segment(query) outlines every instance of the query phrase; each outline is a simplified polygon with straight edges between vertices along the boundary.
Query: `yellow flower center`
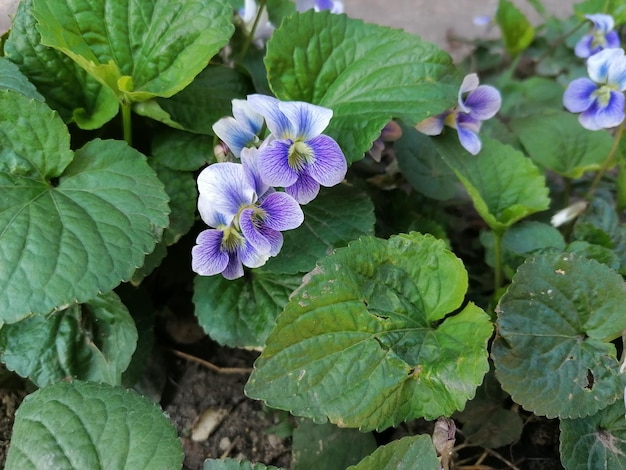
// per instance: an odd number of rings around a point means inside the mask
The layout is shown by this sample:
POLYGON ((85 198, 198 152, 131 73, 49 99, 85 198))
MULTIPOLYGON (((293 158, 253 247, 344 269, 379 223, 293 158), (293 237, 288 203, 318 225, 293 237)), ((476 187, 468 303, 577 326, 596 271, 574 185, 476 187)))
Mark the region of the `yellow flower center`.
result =
POLYGON ((295 141, 290 147, 288 151, 288 164, 294 171, 299 171, 314 161, 314 153, 312 148, 306 143, 302 141, 295 141))

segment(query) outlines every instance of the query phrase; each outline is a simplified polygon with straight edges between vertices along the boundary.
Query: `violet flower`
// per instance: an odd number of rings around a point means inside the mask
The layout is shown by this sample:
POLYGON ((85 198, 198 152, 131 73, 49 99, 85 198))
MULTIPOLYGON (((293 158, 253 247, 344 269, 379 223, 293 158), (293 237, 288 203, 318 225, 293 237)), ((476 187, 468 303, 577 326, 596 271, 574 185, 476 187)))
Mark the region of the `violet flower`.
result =
POLYGON ((327 127, 333 114, 332 110, 303 102, 282 102, 273 97, 255 94, 248 96, 248 102, 253 110, 262 115, 271 134, 266 145, 259 149, 258 162, 258 170, 262 180, 270 186, 285 188, 285 192, 293 197, 301 204, 306 204, 315 198, 319 191, 321 185, 330 187, 342 182, 347 170, 347 162, 339 146, 332 138, 321 133, 327 127))
MULTIPOLYGON (((258 178, 253 169, 237 163, 224 162, 211 165, 203 170, 198 177, 198 187, 199 191, 198 208, 202 219, 211 228, 200 233, 192 250, 192 270, 201 275, 213 275, 221 273, 226 279, 234 279, 243 276, 243 266, 253 268, 262 266, 270 256, 275 256, 279 252, 283 242, 281 231, 296 228, 303 222, 303 213, 298 203, 287 194, 268 190, 265 194, 259 195, 256 190, 265 186, 258 178)), ((246 159, 248 149, 244 149, 242 158, 246 159)))
POLYGON ((239 159, 242 148, 258 145, 260 141, 258 135, 262 129, 264 120, 261 115, 253 111, 246 100, 234 99, 232 102, 232 109, 233 117, 225 117, 218 120, 212 127, 215 134, 220 140, 224 142, 230 151, 239 159))
POLYGON ((339 14, 344 12, 344 8, 343 1, 337 0, 296 0, 296 11, 303 12, 312 8, 317 12, 327 10, 334 14, 339 14))
POLYGON ((584 128, 591 130, 596 130, 615 127, 621 124, 625 116, 624 110, 625 98, 623 93, 626 88, 626 59, 623 49, 605 49, 591 56, 587 61, 587 69, 590 78, 581 78, 573 80, 566 89, 563 98, 563 103, 566 109, 573 113, 581 113, 578 120, 584 128))
POLYGON ((483 121, 491 118, 497 113, 501 106, 501 96, 497 89, 488 85, 479 85, 479 80, 477 74, 469 74, 463 79, 458 95, 458 103, 456 107, 438 115, 428 118, 416 125, 417 130, 427 135, 438 135, 442 133, 445 125, 456 129, 462 146, 471 154, 476 155, 480 150, 482 145, 478 135, 483 121))
POLYGON ((620 44, 618 33, 613 30, 614 24, 614 20, 611 15, 603 14, 593 14, 584 16, 593 23, 593 28, 591 33, 583 36, 578 42, 575 47, 575 55, 581 58, 586 58, 590 57, 604 49, 615 48, 619 48, 620 44))

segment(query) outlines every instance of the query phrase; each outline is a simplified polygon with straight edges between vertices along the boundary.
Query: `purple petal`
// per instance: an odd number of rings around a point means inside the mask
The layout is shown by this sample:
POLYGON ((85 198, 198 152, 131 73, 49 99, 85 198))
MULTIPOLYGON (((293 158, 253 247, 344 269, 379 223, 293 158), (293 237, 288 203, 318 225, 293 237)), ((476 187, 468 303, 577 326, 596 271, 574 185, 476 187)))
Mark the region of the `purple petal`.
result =
POLYGON ((470 114, 477 119, 484 120, 492 118, 499 110, 501 106, 501 97, 499 92, 496 88, 487 85, 483 85, 470 92, 466 99, 464 104, 470 110, 470 114))
POLYGON ((247 242, 255 248, 260 253, 269 253, 270 249, 270 245, 268 241, 261 231, 262 222, 258 217, 254 209, 249 208, 242 211, 239 219, 239 223, 241 230, 241 232, 247 242))
POLYGON ((473 132, 470 129, 460 126, 457 129, 458 134, 461 145, 470 153, 474 156, 480 152, 482 144, 477 134, 473 132))
POLYGON ((328 187, 333 186, 341 182, 344 178, 347 171, 347 162, 338 144, 331 138, 325 135, 321 135, 306 142, 313 151, 314 159, 312 163, 306 167, 306 171, 312 178, 322 185, 328 187))
POLYGON ((477 73, 473 73, 465 76, 459 90, 458 95, 458 104, 463 107, 463 101, 462 96, 466 93, 468 93, 476 89, 479 85, 479 79, 477 73))
POLYGON ((253 187, 250 183, 242 164, 227 162, 213 164, 204 169, 198 176, 198 189, 200 193, 198 207, 201 217, 208 226, 215 227, 222 224, 228 224, 238 212, 241 205, 251 204, 256 201, 256 195, 253 187))
POLYGON ((454 128, 458 129, 460 127, 470 131, 477 134, 480 130, 482 123, 479 119, 476 119, 473 115, 464 113, 457 113, 455 117, 454 128))
POLYGON ((192 267, 193 271, 201 275, 208 276, 218 274, 225 270, 229 262, 229 254, 221 250, 221 244, 223 237, 223 231, 210 229, 202 231, 198 236, 196 240, 197 245, 192 248, 192 267))
POLYGON ((271 133, 280 139, 292 138, 294 131, 289 120, 285 114, 280 110, 279 105, 280 101, 273 97, 257 94, 247 96, 248 103, 253 110, 264 117, 267 126, 271 133))
POLYGON ((285 192, 293 197, 299 204, 306 204, 314 199, 319 192, 320 184, 307 174, 301 174, 298 180, 292 185, 285 188, 285 192))
POLYGON ((264 182, 261 177, 258 166, 259 149, 255 148, 244 148, 241 153, 241 162, 247 175, 248 175, 250 183, 254 188, 259 199, 272 188, 264 182))
POLYGON ((593 36, 589 34, 584 36, 579 40, 575 46, 574 51, 575 55, 580 58, 589 58, 592 54, 592 50, 593 36))
POLYGON ((451 113, 447 112, 434 116, 432 116, 422 121, 415 126, 416 130, 426 135, 432 136, 441 134, 443 130, 446 117, 451 113))
POLYGON ((333 7, 333 1, 331 0, 315 0, 315 5, 316 9, 320 11, 325 10, 331 10, 333 7))
POLYGON ((275 256, 279 253, 281 248, 283 244, 283 235, 278 231, 271 229, 267 227, 263 227, 263 233, 270 245, 269 256, 275 256))
POLYGON ((295 101, 293 102, 279 102, 278 106, 281 112, 285 115, 292 125, 291 128, 294 134, 288 137, 294 140, 307 140, 319 136, 323 131, 328 126, 333 115, 333 110, 308 103, 295 101))
POLYGON ((266 147, 260 150, 258 157, 258 169, 262 179, 268 186, 280 186, 285 187, 294 184, 298 177, 297 172, 290 167, 288 162, 289 152, 292 142, 288 140, 274 140, 266 147))
POLYGON ((618 92, 611 92, 609 101, 605 107, 600 107, 597 102, 579 116, 579 121, 582 126, 590 130, 597 130, 615 127, 621 124, 625 116, 624 109, 625 99, 623 94, 618 92))
POLYGON ((222 276, 227 279, 230 280, 236 279, 242 277, 244 274, 242 263, 237 254, 236 253, 230 255, 228 264, 222 273, 222 276))
POLYGON ((573 113, 579 113, 585 111, 592 105, 595 100, 593 94, 597 89, 597 85, 587 78, 580 78, 572 81, 568 86, 563 97, 563 104, 567 110, 573 113))
POLYGON ((301 225, 304 219, 304 215, 299 205, 295 199, 287 194, 281 192, 277 192, 269 195, 264 199, 260 206, 264 210, 266 215, 263 220, 264 225, 272 229, 280 231, 293 229, 301 225))
POLYGON ((246 241, 242 246, 238 247, 237 251, 237 255, 243 264, 243 265, 251 268, 255 268, 264 265, 269 257, 269 252, 264 252, 262 253, 256 250, 254 246, 246 241))
POLYGON ((233 154, 238 158, 242 149, 252 144, 257 140, 257 136, 238 121, 232 117, 225 117, 217 121, 212 127, 215 134, 218 137, 225 143, 233 154))
POLYGON ((611 31, 606 34, 605 38, 606 42, 605 48, 619 48, 620 46, 620 39, 618 33, 615 31, 611 31))
POLYGON ((592 22, 595 30, 605 34, 612 30, 614 26, 614 20, 611 15, 603 14, 590 14, 584 16, 592 22))

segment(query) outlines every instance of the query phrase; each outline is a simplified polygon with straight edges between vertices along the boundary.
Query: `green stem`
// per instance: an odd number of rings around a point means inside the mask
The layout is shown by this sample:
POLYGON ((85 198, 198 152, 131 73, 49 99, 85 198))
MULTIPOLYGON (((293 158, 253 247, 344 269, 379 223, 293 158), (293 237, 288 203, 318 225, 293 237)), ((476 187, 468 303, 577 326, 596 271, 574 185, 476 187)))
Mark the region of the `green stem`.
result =
POLYGON ((251 30, 246 39, 242 48, 240 56, 240 60, 243 61, 252 42, 254 37, 254 35, 260 22, 261 17, 266 5, 266 0, 259 0, 259 4, 257 14, 251 30))
POLYGON ((121 105, 122 112, 123 130, 123 136, 128 145, 132 147, 132 132, 131 109, 131 104, 124 101, 121 105))
POLYGON ((626 161, 624 158, 620 158, 618 162, 617 188, 616 201, 616 205, 619 212, 626 208, 626 161))
POLYGON ((563 199, 563 207, 565 207, 569 206, 569 202, 571 194, 572 184, 572 179, 568 177, 564 178, 563 199))
POLYGON ((588 191, 585 198, 589 201, 597 189, 602 178, 608 169, 613 163, 620 142, 624 132, 624 127, 626 123, 625 119, 618 128, 614 138, 613 144, 606 158, 602 164, 600 168, 596 174, 588 191))
POLYGON ((502 264, 502 236, 504 235, 498 232, 494 232, 494 247, 493 245, 494 253, 494 295, 498 295, 498 291, 502 284, 502 273, 503 269, 502 264))

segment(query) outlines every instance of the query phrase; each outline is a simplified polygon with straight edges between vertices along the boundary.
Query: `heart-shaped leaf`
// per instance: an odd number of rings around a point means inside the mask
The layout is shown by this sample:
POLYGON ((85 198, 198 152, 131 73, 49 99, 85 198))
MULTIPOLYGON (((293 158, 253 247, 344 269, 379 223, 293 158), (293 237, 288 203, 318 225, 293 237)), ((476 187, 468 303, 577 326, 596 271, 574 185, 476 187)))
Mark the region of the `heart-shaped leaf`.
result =
POLYGON ((133 391, 105 384, 74 381, 69 383, 61 382, 41 389, 26 397, 16 413, 14 428, 6 463, 6 470, 53 469, 95 469, 99 468, 145 470, 181 468, 183 460, 182 447, 175 428, 156 405, 133 391))
POLYGON ((441 467, 435 448, 431 440, 430 436, 423 435, 405 437, 394 441, 389 444, 380 447, 372 454, 364 459, 356 465, 348 467, 348 470, 393 470, 405 468, 411 468, 411 466, 419 464, 419 470, 439 470, 441 467))
POLYGON ((365 237, 321 260, 316 268, 306 276, 301 287, 292 295, 255 366, 246 388, 248 396, 264 400, 271 406, 319 421, 329 420, 343 427, 358 427, 362 429, 382 429, 416 417, 436 418, 462 408, 488 370, 486 344, 493 330, 487 316, 481 309, 470 303, 455 315, 448 315, 461 306, 467 286, 467 274, 460 260, 445 248, 445 243, 430 236, 414 233, 392 237, 388 240, 365 237))
POLYGON ((494 342, 492 352, 497 376, 505 390, 526 409, 548 417, 575 418, 590 415, 614 402, 623 395, 626 376, 620 373, 615 347, 610 341, 620 336, 626 325, 623 307, 626 303, 626 291, 623 279, 614 271, 597 261, 570 254, 545 254, 529 260, 519 268, 509 288, 498 304, 498 336, 494 342))
POLYGON ((0 200, 0 224, 3 228, 0 238, 0 320, 9 323, 15 322, 33 313, 45 314, 62 305, 89 301, 99 293, 111 291, 122 280, 129 279, 136 268, 142 265, 146 253, 151 252, 168 222, 167 196, 161 183, 148 165, 144 156, 121 141, 92 141, 74 153, 69 148, 69 134, 58 115, 44 104, 11 91, 0 92, 0 115, 5 117, 0 123, 0 184, 3 188, 3 196, 0 200))
POLYGON ((139 2, 132 0, 33 0, 33 13, 38 23, 37 27, 43 44, 57 49, 70 57, 101 83, 114 92, 120 102, 141 102, 157 96, 170 97, 187 86, 209 61, 228 41, 233 32, 232 11, 229 5, 221 0, 201 0, 190 2, 172 2, 168 0, 152 0, 139 2))
POLYGON ((270 86, 279 99, 304 101, 331 108, 335 114, 326 132, 336 139, 350 162, 359 160, 378 137, 382 128, 394 117, 401 118, 409 124, 414 124, 431 115, 444 111, 456 102, 460 79, 449 55, 434 45, 400 30, 396 30, 325 12, 319 13, 310 10, 303 14, 295 14, 285 19, 269 41, 266 62, 270 86))
POLYGON ((0 330, 0 358, 7 367, 41 387, 70 378, 108 383, 112 385, 120 385, 122 373, 129 365, 137 343, 137 331, 133 320, 125 307, 114 293, 104 294, 83 304, 74 304, 63 310, 47 315, 37 315, 24 319, 17 323, 3 326, 0 330))

